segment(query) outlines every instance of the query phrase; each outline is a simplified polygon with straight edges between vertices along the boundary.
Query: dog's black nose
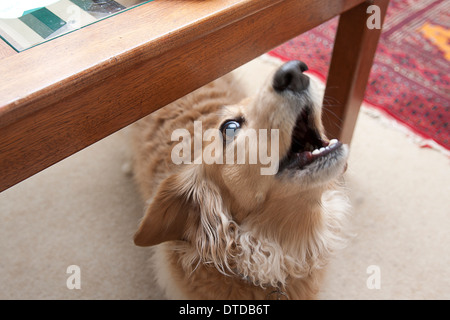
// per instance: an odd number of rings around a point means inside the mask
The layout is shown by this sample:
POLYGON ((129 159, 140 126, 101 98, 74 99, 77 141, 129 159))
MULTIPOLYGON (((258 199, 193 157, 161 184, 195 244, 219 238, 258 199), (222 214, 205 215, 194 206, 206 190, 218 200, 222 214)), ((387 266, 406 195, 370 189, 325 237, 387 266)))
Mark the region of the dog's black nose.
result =
POLYGON ((291 90, 295 92, 300 92, 308 88, 310 80, 308 76, 304 75, 303 72, 308 70, 307 66, 304 62, 295 60, 294 61, 290 61, 282 65, 277 71, 274 76, 272 85, 275 90, 279 92, 287 90, 291 90))

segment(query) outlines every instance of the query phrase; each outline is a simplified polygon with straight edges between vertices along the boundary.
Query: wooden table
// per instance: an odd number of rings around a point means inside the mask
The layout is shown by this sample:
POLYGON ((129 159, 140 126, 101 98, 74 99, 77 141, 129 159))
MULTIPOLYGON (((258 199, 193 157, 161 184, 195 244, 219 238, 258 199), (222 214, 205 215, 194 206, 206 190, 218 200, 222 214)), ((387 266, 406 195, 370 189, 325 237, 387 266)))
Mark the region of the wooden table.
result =
POLYGON ((157 0, 149 3, 25 51, 17 53, 6 44, 0 41, 0 192, 101 139, 294 37, 336 16, 341 15, 325 94, 339 105, 332 108, 341 121, 331 122, 326 121, 337 117, 323 117, 329 135, 349 142, 363 96, 380 31, 366 28, 366 8, 373 2, 380 6, 383 18, 389 0, 366 1, 362 0, 157 0))

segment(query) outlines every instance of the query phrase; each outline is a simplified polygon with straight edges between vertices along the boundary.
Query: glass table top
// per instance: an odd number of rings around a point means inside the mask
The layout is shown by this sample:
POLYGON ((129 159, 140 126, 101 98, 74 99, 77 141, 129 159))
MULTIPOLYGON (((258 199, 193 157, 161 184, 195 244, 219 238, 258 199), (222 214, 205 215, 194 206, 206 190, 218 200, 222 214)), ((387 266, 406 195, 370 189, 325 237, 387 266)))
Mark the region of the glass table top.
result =
POLYGON ((0 0, 0 37, 12 47, 19 52, 91 24, 142 4, 152 1, 153 0, 0 0))

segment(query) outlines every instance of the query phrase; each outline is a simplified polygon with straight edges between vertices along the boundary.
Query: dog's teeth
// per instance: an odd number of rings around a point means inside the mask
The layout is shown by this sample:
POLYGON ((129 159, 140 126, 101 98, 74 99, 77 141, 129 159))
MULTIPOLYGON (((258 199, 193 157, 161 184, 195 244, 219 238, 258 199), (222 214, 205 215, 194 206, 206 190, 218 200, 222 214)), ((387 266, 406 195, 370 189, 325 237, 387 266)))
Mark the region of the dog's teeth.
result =
POLYGON ((320 153, 320 152, 322 152, 317 149, 316 149, 312 151, 312 155, 316 155, 320 153))
POLYGON ((337 143, 339 141, 337 139, 333 139, 329 141, 329 146, 330 146, 337 143))
POLYGON ((325 151, 325 148, 323 147, 318 150, 321 152, 325 151))

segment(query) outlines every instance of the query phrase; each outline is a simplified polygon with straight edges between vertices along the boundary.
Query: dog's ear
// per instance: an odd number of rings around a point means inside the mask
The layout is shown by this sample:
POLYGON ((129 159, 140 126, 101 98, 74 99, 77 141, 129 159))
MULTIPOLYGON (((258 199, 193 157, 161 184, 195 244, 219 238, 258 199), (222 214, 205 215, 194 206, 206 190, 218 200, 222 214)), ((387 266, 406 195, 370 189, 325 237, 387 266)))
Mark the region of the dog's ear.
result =
POLYGON ((182 240, 187 223, 189 211, 192 208, 189 200, 189 186, 195 178, 188 179, 188 174, 195 174, 194 170, 190 168, 189 172, 177 173, 169 177, 161 183, 153 200, 150 204, 140 224, 139 228, 134 237, 134 243, 139 246, 152 246, 166 241, 177 240, 182 240))

